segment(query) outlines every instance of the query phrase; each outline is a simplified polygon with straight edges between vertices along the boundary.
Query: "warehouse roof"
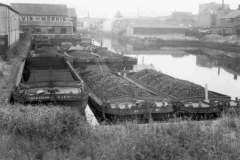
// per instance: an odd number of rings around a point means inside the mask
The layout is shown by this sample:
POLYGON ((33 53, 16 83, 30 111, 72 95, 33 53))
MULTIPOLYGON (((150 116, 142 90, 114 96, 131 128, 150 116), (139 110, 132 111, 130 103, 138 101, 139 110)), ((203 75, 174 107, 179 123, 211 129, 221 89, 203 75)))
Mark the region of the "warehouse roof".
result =
POLYGON ((68 16, 71 17, 77 17, 77 14, 75 8, 68 8, 68 16))
POLYGON ((221 18, 226 19, 227 19, 239 17, 240 15, 240 10, 236 10, 234 11, 233 11, 226 15, 221 18))
POLYGON ((20 25, 27 25, 38 26, 53 27, 60 26, 58 27, 62 26, 66 26, 64 27, 70 26, 72 27, 73 25, 71 21, 58 22, 46 21, 20 21, 20 25))
POLYGON ((8 8, 14 12, 15 12, 19 14, 18 12, 9 6, 5 4, 1 3, 0 2, 0 6, 8 7, 8 8))
POLYGON ((38 4, 20 3, 11 3, 10 6, 21 14, 23 15, 42 16, 68 16, 68 10, 66 5, 64 4, 38 4))

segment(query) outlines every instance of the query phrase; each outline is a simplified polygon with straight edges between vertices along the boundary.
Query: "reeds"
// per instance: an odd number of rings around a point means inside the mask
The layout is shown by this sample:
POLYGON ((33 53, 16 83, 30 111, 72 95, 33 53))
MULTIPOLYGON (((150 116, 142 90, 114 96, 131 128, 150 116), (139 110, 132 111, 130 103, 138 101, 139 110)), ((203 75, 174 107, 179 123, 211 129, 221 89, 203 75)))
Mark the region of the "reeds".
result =
POLYGON ((0 159, 44 159, 48 160, 57 159, 73 159, 116 160, 155 160, 176 159, 181 160, 204 159, 232 159, 234 160, 240 158, 240 139, 239 141, 240 117, 236 114, 224 114, 220 119, 213 121, 195 121, 174 119, 167 123, 152 123, 139 125, 135 122, 128 122, 112 126, 97 126, 93 127, 89 125, 81 115, 71 108, 66 107, 40 106, 36 107, 17 105, 5 105, 0 108, 0 128, 1 132, 0 141, 0 159))

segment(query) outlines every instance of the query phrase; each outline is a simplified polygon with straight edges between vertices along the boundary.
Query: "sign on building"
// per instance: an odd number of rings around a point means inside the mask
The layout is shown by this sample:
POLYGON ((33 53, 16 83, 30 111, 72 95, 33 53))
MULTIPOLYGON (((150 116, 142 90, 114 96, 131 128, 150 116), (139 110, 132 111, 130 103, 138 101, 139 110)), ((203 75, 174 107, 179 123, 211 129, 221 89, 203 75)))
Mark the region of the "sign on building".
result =
POLYGON ((20 16, 20 20, 23 21, 48 21, 61 22, 68 21, 68 18, 67 17, 55 16, 20 16))

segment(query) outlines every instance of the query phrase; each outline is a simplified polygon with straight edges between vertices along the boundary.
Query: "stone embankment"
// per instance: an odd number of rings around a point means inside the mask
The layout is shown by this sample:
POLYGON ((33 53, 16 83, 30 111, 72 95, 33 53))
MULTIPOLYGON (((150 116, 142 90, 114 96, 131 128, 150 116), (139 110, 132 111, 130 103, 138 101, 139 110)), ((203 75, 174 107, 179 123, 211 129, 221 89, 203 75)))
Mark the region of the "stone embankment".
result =
POLYGON ((8 50, 6 54, 2 56, 4 58, 0 58, 0 103, 4 102, 8 102, 10 100, 11 92, 15 84, 16 79, 19 68, 22 61, 27 55, 30 45, 30 41, 26 40, 25 41, 17 42, 17 43, 14 47, 9 50, 8 50))

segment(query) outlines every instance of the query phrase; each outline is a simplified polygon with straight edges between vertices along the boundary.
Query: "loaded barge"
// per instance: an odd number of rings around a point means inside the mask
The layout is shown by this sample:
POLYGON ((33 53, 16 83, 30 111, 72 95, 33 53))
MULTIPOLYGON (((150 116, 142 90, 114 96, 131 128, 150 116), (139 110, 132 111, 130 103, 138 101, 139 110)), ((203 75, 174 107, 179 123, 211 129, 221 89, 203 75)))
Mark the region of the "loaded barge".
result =
POLYGON ((165 97, 156 95, 149 92, 131 83, 120 76, 108 70, 107 66, 95 66, 95 69, 91 71, 84 71, 80 73, 81 76, 86 84, 89 88, 90 94, 89 98, 90 102, 96 111, 96 114, 105 119, 116 122, 117 121, 133 120, 136 119, 140 121, 152 119, 155 120, 164 120, 173 117, 172 115, 174 112, 174 107, 171 103, 169 99, 165 97), (106 70, 98 69, 100 67, 106 70))
POLYGON ((105 47, 103 47, 97 46, 88 41, 82 41, 82 42, 75 46, 72 46, 65 50, 61 50, 59 47, 59 52, 63 52, 66 57, 70 57, 73 59, 73 63, 76 68, 80 67, 85 64, 91 64, 89 65, 96 64, 105 64, 111 67, 111 66, 115 68, 115 67, 122 66, 132 66, 137 64, 137 58, 130 57, 121 55, 122 54, 115 53, 111 51, 110 51, 105 47))
POLYGON ((205 90, 204 87, 198 85, 188 81, 177 79, 155 70, 149 69, 145 69, 135 73, 124 73, 124 78, 135 84, 144 88, 153 93, 160 96, 167 95, 173 101, 178 102, 178 105, 176 106, 176 110, 178 113, 191 114, 218 114, 227 109, 232 108, 239 108, 239 101, 237 98, 234 102, 231 98, 232 97, 208 90, 206 85, 205 90))
POLYGON ((121 121, 137 119, 141 121, 150 119, 157 120, 167 120, 175 115, 218 115, 223 111, 229 109, 239 109, 239 100, 232 101, 230 97, 222 94, 206 90, 202 87, 187 81, 180 80, 154 70, 145 69, 139 72, 131 72, 120 71, 115 68, 123 66, 125 67, 132 66, 137 63, 137 59, 122 56, 122 55, 109 51, 105 48, 93 45, 89 40, 83 40, 76 46, 70 46, 63 50, 60 49, 48 42, 35 42, 34 49, 27 58, 23 61, 19 71, 15 87, 13 91, 13 97, 15 101, 23 103, 51 103, 76 107, 83 113, 87 104, 91 104, 95 110, 97 115, 110 121, 121 121), (68 60, 73 62, 74 69, 68 60))
POLYGON ((63 57, 58 56, 58 52, 52 53, 55 48, 49 46, 44 48, 35 48, 34 54, 31 54, 26 58, 22 61, 18 74, 14 89, 13 89, 12 93, 14 101, 17 102, 26 104, 27 103, 31 104, 46 103, 52 103, 52 104, 69 106, 77 108, 83 114, 88 102, 89 92, 70 63, 63 57), (46 52, 49 51, 49 53, 46 52))

